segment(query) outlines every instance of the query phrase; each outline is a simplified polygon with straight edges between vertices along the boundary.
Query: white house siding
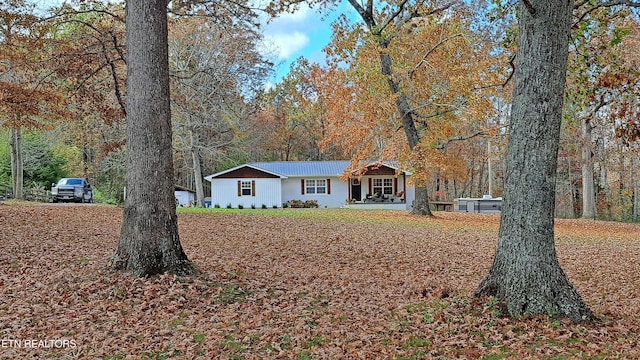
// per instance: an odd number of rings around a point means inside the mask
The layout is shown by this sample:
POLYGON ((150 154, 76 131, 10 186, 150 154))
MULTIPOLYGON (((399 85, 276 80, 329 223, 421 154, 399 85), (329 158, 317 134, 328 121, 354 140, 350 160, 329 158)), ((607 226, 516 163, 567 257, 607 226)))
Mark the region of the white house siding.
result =
POLYGON ((259 209, 264 205, 270 208, 274 206, 282 207, 280 180, 279 178, 248 178, 244 179, 224 178, 213 178, 211 184, 212 189, 211 198, 212 206, 218 205, 223 208, 229 205, 234 208, 238 208, 240 204, 245 208, 251 208, 252 205, 259 209), (238 196, 238 180, 245 181, 255 181, 255 196, 248 195, 238 196))
POLYGON ((175 190, 175 198, 177 199, 179 206, 185 207, 186 206, 192 206, 195 199, 195 195, 194 193, 189 191, 185 191, 175 190))
POLYGON ((348 197, 348 184, 337 177, 321 177, 307 176, 305 177, 291 177, 282 180, 282 201, 299 200, 305 201, 310 200, 318 200, 318 207, 337 208, 345 205, 348 197), (318 180, 330 180, 330 194, 302 194, 302 185, 301 180, 309 180, 313 179, 318 180))
POLYGON ((406 209, 408 210, 412 210, 413 208, 413 203, 415 199, 415 188, 412 184, 411 186, 407 185, 406 197, 407 201, 406 202, 407 206, 406 209))

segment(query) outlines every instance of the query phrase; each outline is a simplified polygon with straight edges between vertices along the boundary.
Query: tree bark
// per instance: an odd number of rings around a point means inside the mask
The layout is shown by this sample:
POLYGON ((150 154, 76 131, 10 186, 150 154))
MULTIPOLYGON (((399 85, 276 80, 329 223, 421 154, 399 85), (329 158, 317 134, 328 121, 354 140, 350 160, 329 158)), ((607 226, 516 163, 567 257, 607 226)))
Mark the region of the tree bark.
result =
POLYGON ((569 0, 531 0, 525 5, 522 1, 517 4, 518 30, 518 46, 510 134, 507 150, 507 168, 505 176, 504 197, 498 243, 492 267, 488 275, 476 291, 476 295, 494 296, 505 305, 507 311, 513 316, 529 314, 543 314, 569 317, 574 322, 588 321, 594 319, 591 311, 571 284, 560 267, 555 250, 554 233, 555 185, 563 99, 568 53, 568 43, 573 1, 569 0))
MULTIPOLYGON (((389 88, 393 94, 398 96, 396 100, 396 107, 400 117, 410 151, 414 151, 420 141, 420 137, 416 127, 410 105, 405 94, 401 90, 398 84, 393 78, 392 61, 390 55, 383 53, 379 55, 381 66, 381 73, 386 76, 389 88)), ((415 199, 411 213, 418 215, 433 216, 429 206, 428 191, 426 185, 422 185, 416 184, 415 193, 415 199)), ((380 38, 379 43, 382 48, 386 49, 388 45, 384 39, 380 38)))
POLYGON ((431 212, 428 200, 428 188, 425 186, 415 186, 415 198, 412 209, 411 213, 414 214, 419 215, 432 216, 432 212, 431 212))
POLYGON ((138 276, 144 277, 167 272, 183 275, 189 274, 194 270, 183 250, 179 240, 174 195, 174 174, 172 153, 167 38, 167 1, 128 0, 126 8, 127 52, 127 115, 126 198, 120 240, 112 261, 113 269, 126 271, 138 276))
MULTIPOLYGON (((353 8, 357 11, 367 27, 370 33, 376 36, 378 44, 381 49, 379 56, 381 68, 381 74, 385 76, 391 93, 398 96, 395 103, 405 134, 410 151, 413 151, 420 141, 420 137, 414 121, 414 116, 406 95, 402 90, 397 82, 394 78, 392 61, 391 57, 386 51, 390 41, 383 36, 379 27, 374 17, 372 5, 365 8, 357 0, 348 0, 353 8)), ((432 216, 429 205, 428 192, 426 185, 416 184, 415 199, 411 213, 421 215, 432 216)))
POLYGON ((24 199, 24 163, 22 149, 21 129, 19 128, 12 128, 9 130, 10 134, 11 162, 12 188, 14 199, 24 199))
POLYGON ((637 164, 637 156, 635 153, 630 155, 630 159, 631 165, 629 171, 629 175, 631 176, 632 196, 632 222, 638 222, 639 204, 639 186, 636 174, 637 164))
POLYGON ((201 161, 199 153, 198 148, 192 145, 191 152, 193 165, 194 171, 193 169, 194 174, 196 195, 196 207, 204 207, 204 192, 201 161))
POLYGON ((583 143, 582 144, 582 199, 583 207, 582 218, 591 219, 596 219, 595 192, 594 182, 593 159, 592 126, 589 118, 584 118, 582 122, 583 143))

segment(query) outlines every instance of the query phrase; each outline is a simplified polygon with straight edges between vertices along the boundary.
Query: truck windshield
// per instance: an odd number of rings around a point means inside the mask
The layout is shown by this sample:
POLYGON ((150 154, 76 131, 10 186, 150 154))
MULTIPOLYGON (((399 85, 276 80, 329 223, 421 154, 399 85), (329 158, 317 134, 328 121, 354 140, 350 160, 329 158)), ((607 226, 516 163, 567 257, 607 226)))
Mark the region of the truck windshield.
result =
POLYGON ((61 179, 58 184, 59 185, 82 185, 82 179, 61 179))

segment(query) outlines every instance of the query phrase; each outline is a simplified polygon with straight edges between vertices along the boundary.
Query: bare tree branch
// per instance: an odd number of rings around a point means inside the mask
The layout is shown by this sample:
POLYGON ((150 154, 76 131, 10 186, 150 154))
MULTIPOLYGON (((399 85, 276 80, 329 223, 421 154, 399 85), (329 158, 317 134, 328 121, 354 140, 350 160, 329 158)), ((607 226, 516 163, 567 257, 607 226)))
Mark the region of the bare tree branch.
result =
POLYGON ((436 146, 436 150, 437 149, 445 151, 447 147, 450 142, 457 141, 463 141, 474 138, 475 137, 482 136, 486 136, 487 132, 483 130, 471 134, 453 137, 450 138, 440 143, 436 146))
POLYGON ((533 16, 536 14, 536 10, 533 6, 529 0, 523 0, 523 2, 524 4, 531 16, 533 16))
POLYGON ((439 47, 448 41, 453 39, 457 37, 464 37, 464 35, 460 33, 458 33, 444 39, 443 39, 432 47, 429 51, 427 51, 420 61, 415 65, 413 69, 409 71, 409 78, 412 78, 414 73, 419 69, 419 67, 423 65, 430 54, 431 54, 439 47))
MULTIPOLYGON (((398 6, 396 11, 389 16, 379 30, 382 31, 388 26, 403 12, 404 12, 406 4, 407 4, 408 0, 403 0, 398 6)), ((402 20, 405 22, 416 16, 415 12, 413 13, 408 15, 408 17, 402 20)), ((422 1, 419 3, 422 4, 422 1)), ((418 6, 418 4, 415 5, 418 6)))
POLYGON ((515 72, 515 66, 514 61, 516 56, 515 54, 510 58, 509 62, 512 71, 510 72, 508 77, 507 78, 503 83, 486 85, 475 88, 475 90, 481 90, 494 87, 503 87, 507 85, 512 78, 515 72))
MULTIPOLYGON (((577 21, 574 22, 572 26, 575 27, 579 23, 585 19, 588 15, 599 8, 603 8, 617 6, 626 6, 636 8, 640 8, 640 1, 626 0, 612 0, 608 1, 605 1, 599 4, 597 4, 585 10, 581 15, 577 16, 577 21)), ((588 0, 583 0, 573 5, 575 10, 577 10, 585 5, 589 4, 591 2, 588 0)))

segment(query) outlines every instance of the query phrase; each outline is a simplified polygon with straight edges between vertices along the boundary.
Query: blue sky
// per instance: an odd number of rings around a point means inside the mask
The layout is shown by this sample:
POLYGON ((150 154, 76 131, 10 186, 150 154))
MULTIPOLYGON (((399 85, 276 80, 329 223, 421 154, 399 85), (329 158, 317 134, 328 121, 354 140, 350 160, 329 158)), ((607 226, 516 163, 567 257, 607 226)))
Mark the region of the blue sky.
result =
POLYGON ((264 26, 264 34, 267 44, 274 47, 276 58, 276 71, 272 82, 276 82, 288 73, 290 64, 300 57, 304 57, 310 61, 325 64, 325 56, 322 50, 331 41, 331 23, 343 12, 349 8, 343 3, 329 14, 321 14, 305 5, 301 6, 299 10, 292 14, 283 14, 264 26))

